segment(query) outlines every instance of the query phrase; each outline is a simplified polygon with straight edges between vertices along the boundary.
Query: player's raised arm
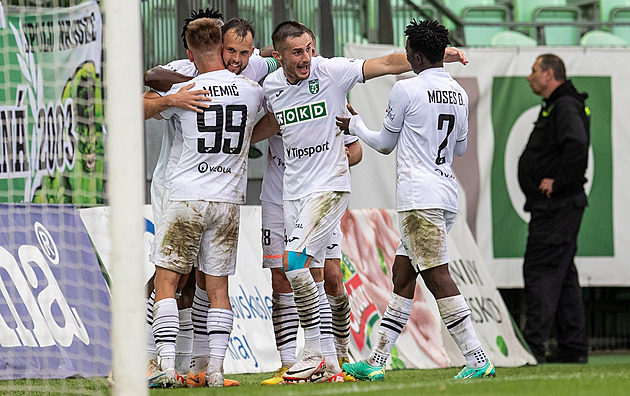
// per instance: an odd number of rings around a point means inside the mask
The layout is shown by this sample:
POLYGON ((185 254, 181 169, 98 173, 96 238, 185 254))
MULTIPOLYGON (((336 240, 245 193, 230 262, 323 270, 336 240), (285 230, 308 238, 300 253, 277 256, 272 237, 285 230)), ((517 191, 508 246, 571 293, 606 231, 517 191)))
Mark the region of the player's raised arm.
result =
POLYGON ((464 53, 459 49, 455 47, 447 47, 444 54, 443 61, 445 63, 451 63, 458 62, 463 65, 467 65, 468 61, 464 53))
MULTIPOLYGON (((366 60, 363 67, 364 76, 366 81, 373 78, 389 74, 397 75, 405 72, 412 71, 411 66, 408 61, 406 53, 395 53, 380 57, 366 60)), ((456 47, 449 47, 445 50, 444 59, 445 63, 459 62, 466 66, 468 62, 464 53, 456 47)))
POLYGON ((144 76, 144 84, 150 88, 157 91, 164 92, 170 90, 173 84, 189 81, 192 77, 183 75, 174 71, 166 69, 162 67, 156 66, 146 72, 144 76))
POLYGON ((201 113, 203 108, 209 107, 210 97, 204 96, 211 92, 204 90, 191 90, 195 84, 193 83, 180 88, 181 89, 172 95, 160 96, 156 91, 147 91, 143 96, 143 100, 145 120, 151 118, 161 118, 159 114, 170 107, 177 107, 184 110, 190 110, 201 113))
POLYGON ((363 69, 364 77, 366 81, 370 79, 388 74, 392 74, 397 75, 412 70, 405 53, 394 53, 377 58, 369 59, 364 62, 363 69))

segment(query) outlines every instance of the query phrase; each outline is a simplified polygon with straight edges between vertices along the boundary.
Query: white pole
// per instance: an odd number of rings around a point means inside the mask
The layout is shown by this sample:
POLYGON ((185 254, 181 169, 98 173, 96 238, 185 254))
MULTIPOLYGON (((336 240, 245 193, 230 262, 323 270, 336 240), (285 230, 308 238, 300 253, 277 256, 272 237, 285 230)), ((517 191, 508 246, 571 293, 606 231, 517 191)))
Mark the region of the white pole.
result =
POLYGON ((142 280, 143 246, 142 240, 144 228, 142 206, 144 202, 144 157, 142 93, 142 65, 140 0, 104 0, 102 4, 104 13, 105 85, 106 100, 105 115, 107 131, 106 147, 107 165, 107 190, 110 209, 112 304, 112 331, 111 336, 115 387, 114 395, 130 395, 135 396, 149 394, 146 379, 146 360, 144 322, 145 303, 142 280))

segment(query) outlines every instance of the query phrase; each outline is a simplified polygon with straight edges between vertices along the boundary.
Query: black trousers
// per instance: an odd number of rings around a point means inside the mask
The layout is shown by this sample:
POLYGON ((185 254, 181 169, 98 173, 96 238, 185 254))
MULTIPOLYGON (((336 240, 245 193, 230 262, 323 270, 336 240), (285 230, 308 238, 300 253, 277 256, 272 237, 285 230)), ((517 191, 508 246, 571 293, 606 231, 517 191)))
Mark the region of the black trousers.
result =
POLYGON ((559 357, 570 360, 582 356, 587 356, 588 347, 585 326, 585 317, 581 291, 574 259, 577 248, 577 237, 586 202, 585 194, 579 196, 558 200, 550 199, 530 206, 531 218, 523 268, 524 282, 524 291, 527 308, 524 335, 533 353, 539 362, 545 362, 546 344, 550 336, 555 319, 559 357))

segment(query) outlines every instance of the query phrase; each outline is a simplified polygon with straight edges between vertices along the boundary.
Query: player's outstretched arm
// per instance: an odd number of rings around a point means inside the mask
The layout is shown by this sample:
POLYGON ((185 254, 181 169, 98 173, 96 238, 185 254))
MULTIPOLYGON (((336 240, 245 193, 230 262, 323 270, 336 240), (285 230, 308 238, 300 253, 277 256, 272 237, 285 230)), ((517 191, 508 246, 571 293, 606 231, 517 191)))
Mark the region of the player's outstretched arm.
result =
POLYGON ((458 62, 464 65, 468 64, 468 61, 464 53, 459 49, 455 47, 446 47, 443 62, 447 63, 451 63, 458 62))
POLYGON ((179 83, 188 81, 192 79, 192 77, 186 76, 171 70, 160 67, 154 67, 146 72, 144 76, 144 84, 155 91, 165 92, 171 89, 172 85, 179 83))
POLYGON ((143 94, 143 100, 145 120, 151 118, 161 118, 159 114, 170 107, 177 107, 184 110, 191 110, 199 113, 203 112, 202 108, 210 107, 208 103, 213 99, 204 95, 211 94, 206 90, 191 90, 196 84, 192 83, 181 88, 176 93, 162 97, 156 92, 152 91, 148 91, 143 94))
POLYGON ((253 131, 251 140, 251 144, 253 144, 266 139, 280 132, 280 127, 273 113, 267 113, 259 120, 255 126, 253 131))
POLYGON ((363 69, 364 76, 366 81, 373 78, 389 74, 397 75, 412 70, 411 66, 407 60, 405 53, 394 53, 377 58, 369 59, 364 62, 363 69))
MULTIPOLYGON (((363 67, 364 76, 366 81, 372 78, 378 77, 389 74, 396 75, 413 70, 407 59, 406 53, 395 53, 380 57, 366 60, 363 67)), ((455 62, 459 62, 465 65, 468 63, 464 53, 456 47, 446 47, 443 61, 447 63, 455 62)))
POLYGON ((384 154, 390 154, 396 146, 399 134, 388 130, 384 127, 379 131, 375 131, 368 129, 358 114, 354 110, 350 104, 346 104, 348 109, 353 116, 350 118, 336 116, 337 121, 336 124, 341 130, 346 131, 353 135, 357 136, 374 149, 384 154))

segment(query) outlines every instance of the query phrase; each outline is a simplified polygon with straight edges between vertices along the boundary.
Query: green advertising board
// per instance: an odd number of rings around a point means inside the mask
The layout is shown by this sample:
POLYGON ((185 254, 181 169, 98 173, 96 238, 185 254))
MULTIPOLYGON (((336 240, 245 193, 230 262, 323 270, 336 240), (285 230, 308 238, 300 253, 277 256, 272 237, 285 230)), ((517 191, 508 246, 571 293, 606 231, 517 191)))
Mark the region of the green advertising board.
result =
POLYGON ((0 202, 69 203, 84 205, 104 203, 104 158, 103 93, 101 77, 102 21, 98 5, 92 0, 73 7, 48 9, 9 7, 5 8, 5 22, 0 29, 0 130, 0 202))
MULTIPOLYGON (((491 175, 491 196, 494 258, 523 258, 527 236, 528 215, 523 210, 524 198, 519 188, 516 174, 518 158, 524 148, 540 108, 541 98, 532 93, 525 76, 517 77, 494 77, 492 89, 492 121, 495 143, 491 175)), ((589 225, 581 228, 578 240, 578 257, 614 256, 614 246, 612 212, 613 186, 611 130, 611 77, 597 77, 581 76, 571 78, 578 91, 588 93, 587 105, 591 112, 591 142, 586 187, 589 203, 583 218, 583 224, 589 225)))

